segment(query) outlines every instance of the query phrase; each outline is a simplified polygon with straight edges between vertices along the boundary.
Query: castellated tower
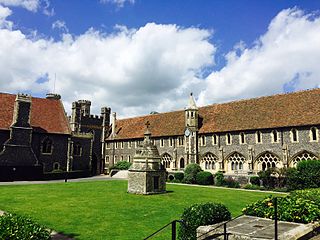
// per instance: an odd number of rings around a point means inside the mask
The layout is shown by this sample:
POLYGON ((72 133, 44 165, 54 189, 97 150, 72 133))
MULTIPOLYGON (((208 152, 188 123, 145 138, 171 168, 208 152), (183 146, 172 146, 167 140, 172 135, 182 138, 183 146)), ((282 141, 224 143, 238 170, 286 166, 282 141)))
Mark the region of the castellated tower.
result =
POLYGON ((198 120, 199 116, 198 115, 198 107, 197 107, 192 93, 191 93, 189 98, 189 102, 187 107, 185 109, 185 137, 186 143, 185 152, 187 156, 187 160, 188 164, 191 163, 198 163, 198 128, 199 130, 198 120))

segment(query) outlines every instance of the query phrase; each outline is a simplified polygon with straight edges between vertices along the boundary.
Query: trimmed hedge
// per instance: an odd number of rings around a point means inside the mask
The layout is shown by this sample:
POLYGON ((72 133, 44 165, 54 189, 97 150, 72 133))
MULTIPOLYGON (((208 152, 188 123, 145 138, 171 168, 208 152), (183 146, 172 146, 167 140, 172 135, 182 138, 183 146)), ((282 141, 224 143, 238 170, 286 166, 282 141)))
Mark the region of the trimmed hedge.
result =
POLYGON ((213 177, 212 173, 205 171, 200 171, 202 172, 198 172, 196 176, 196 180, 197 184, 202 185, 212 185, 213 183, 213 177))
POLYGON ((202 171, 201 167, 198 164, 192 163, 186 166, 184 173, 184 177, 183 181, 184 183, 188 183, 195 184, 196 182, 196 177, 197 173, 202 171))
POLYGON ((120 161, 115 164, 115 165, 110 168, 111 171, 111 169, 124 170, 128 170, 132 164, 132 163, 125 161, 120 161))
POLYGON ((185 209, 181 217, 183 222, 180 226, 178 234, 178 239, 183 240, 196 240, 196 230, 199 226, 215 224, 220 222, 230 220, 231 218, 231 214, 227 208, 223 204, 217 203, 205 203, 203 204, 195 204, 185 209))
POLYGON ((184 173, 182 172, 176 172, 174 175, 175 180, 182 182, 180 181, 182 181, 184 177, 184 173))
POLYGON ((21 240, 37 239, 38 240, 47 240, 51 239, 50 232, 47 228, 38 224, 33 222, 31 219, 20 216, 13 214, 9 214, 5 213, 4 215, 0 217, 0 239, 21 240))
MULTIPOLYGON (((320 189, 313 190, 303 190, 295 192, 285 197, 278 198, 278 220, 285 221, 301 223, 308 223, 320 220, 320 189)), ((245 214, 260 217, 269 218, 274 219, 274 197, 270 196, 269 197, 251 204, 241 211, 245 214)))
POLYGON ((225 183, 224 177, 222 172, 220 171, 216 173, 215 172, 214 178, 214 182, 216 186, 223 186, 225 183))

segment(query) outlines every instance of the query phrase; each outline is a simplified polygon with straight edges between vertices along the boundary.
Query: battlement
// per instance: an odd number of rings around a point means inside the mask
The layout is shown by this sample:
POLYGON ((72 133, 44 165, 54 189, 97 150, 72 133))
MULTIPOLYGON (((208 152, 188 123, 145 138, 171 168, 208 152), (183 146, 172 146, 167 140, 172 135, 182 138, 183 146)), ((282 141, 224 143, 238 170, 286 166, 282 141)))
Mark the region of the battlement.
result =
POLYGON ((61 99, 61 95, 52 93, 48 93, 47 95, 46 93, 46 99, 59 100, 61 99))
POLYGON ((16 97, 16 101, 31 102, 31 95, 28 94, 18 93, 16 97))
POLYGON ((91 107, 91 101, 87 100, 78 100, 77 102, 82 105, 90 105, 91 107))
POLYGON ((101 119, 104 117, 97 115, 92 115, 92 113, 89 117, 89 118, 94 119, 101 119))

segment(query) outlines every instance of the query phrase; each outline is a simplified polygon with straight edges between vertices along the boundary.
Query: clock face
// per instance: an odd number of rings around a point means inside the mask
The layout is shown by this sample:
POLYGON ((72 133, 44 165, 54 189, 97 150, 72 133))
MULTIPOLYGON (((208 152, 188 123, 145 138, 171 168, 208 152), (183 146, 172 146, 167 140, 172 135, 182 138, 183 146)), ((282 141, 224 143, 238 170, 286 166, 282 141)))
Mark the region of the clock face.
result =
POLYGON ((184 133, 186 137, 190 136, 190 132, 191 133, 189 129, 188 128, 184 131, 186 132, 184 133))

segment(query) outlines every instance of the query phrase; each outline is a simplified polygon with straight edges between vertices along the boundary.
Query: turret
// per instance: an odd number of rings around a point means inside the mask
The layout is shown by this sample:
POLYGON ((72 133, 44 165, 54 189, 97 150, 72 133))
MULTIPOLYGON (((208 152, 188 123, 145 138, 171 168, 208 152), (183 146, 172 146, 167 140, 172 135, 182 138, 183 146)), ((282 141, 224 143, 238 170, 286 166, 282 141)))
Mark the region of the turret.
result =
POLYGON ((71 130, 74 132, 79 132, 80 130, 81 113, 81 108, 79 103, 77 102, 73 102, 72 105, 72 110, 70 126, 71 124, 71 130))
POLYGON ((84 116, 90 116, 90 113, 91 101, 85 100, 79 100, 78 102, 80 106, 81 115, 84 116))
POLYGON ((198 129, 198 107, 197 107, 192 93, 191 93, 189 98, 189 102, 188 105, 185 110, 185 127, 191 129, 189 130, 197 131, 198 129))

